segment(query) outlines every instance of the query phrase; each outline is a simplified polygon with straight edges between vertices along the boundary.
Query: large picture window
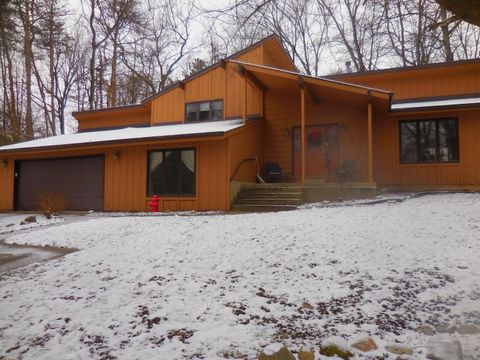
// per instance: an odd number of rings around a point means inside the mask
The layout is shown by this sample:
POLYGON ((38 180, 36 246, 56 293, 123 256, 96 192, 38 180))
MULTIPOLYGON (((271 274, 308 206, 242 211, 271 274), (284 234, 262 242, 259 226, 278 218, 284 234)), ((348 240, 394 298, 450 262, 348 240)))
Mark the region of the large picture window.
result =
POLYGON ((167 150, 156 150, 148 152, 148 195, 183 196, 195 196, 195 149, 169 149, 167 150))
POLYGON ((400 163, 423 163, 446 162, 459 162, 458 120, 454 118, 448 118, 446 119, 435 119, 404 121, 400 121, 400 163))
POLYGON ((216 100, 214 101, 200 102, 190 103, 186 104, 185 109, 186 114, 185 117, 185 121, 188 123, 202 122, 213 121, 219 121, 223 120, 223 100, 216 100))

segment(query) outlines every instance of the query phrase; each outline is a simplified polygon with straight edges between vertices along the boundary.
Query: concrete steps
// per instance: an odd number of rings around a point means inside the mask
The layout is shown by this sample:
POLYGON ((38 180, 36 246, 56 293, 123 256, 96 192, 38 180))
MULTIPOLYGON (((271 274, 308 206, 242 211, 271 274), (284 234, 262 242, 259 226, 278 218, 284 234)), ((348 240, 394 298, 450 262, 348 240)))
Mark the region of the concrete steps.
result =
POLYGON ((248 188, 244 188, 240 191, 235 199, 232 209, 234 211, 262 212, 271 211, 283 211, 296 209, 298 205, 302 204, 304 199, 303 188, 299 186, 284 184, 257 184, 256 186, 248 188))

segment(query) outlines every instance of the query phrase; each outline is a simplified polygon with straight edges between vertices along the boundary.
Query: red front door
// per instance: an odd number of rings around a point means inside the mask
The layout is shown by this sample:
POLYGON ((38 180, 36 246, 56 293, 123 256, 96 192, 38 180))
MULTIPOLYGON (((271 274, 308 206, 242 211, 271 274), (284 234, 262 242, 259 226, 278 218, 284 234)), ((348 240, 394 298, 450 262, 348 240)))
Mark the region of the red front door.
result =
MULTIPOLYGON (((338 157, 338 126, 335 124, 331 125, 319 125, 307 126, 305 134, 306 150, 306 177, 313 177, 325 179, 334 179, 336 174, 338 157)), ((301 128, 296 126, 293 130, 293 175, 296 179, 301 177, 301 128)))

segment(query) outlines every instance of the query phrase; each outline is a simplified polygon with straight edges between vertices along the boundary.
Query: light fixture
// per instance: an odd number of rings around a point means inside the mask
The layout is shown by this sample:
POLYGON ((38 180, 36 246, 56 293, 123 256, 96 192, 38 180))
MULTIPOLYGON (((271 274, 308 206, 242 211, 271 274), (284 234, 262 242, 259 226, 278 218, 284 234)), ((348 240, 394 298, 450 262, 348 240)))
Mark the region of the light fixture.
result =
POLYGON ((284 132, 284 134, 287 138, 290 134, 290 129, 289 127, 285 127, 284 132))
POLYGON ((113 154, 113 160, 119 160, 120 156, 120 152, 119 151, 115 151, 113 154))
POLYGON ((1 164, 2 167, 7 167, 8 163, 8 159, 2 159, 1 164))

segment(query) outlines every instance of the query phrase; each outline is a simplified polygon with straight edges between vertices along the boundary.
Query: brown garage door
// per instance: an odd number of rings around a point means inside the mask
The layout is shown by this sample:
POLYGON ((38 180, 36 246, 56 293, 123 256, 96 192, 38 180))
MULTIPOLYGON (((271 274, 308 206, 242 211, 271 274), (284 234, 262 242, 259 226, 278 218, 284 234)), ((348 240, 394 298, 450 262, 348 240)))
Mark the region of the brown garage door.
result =
POLYGON ((17 210, 39 210, 39 202, 46 196, 55 196, 63 197, 66 210, 103 210, 104 176, 104 156, 83 157, 18 161, 15 166, 15 200, 17 210))

